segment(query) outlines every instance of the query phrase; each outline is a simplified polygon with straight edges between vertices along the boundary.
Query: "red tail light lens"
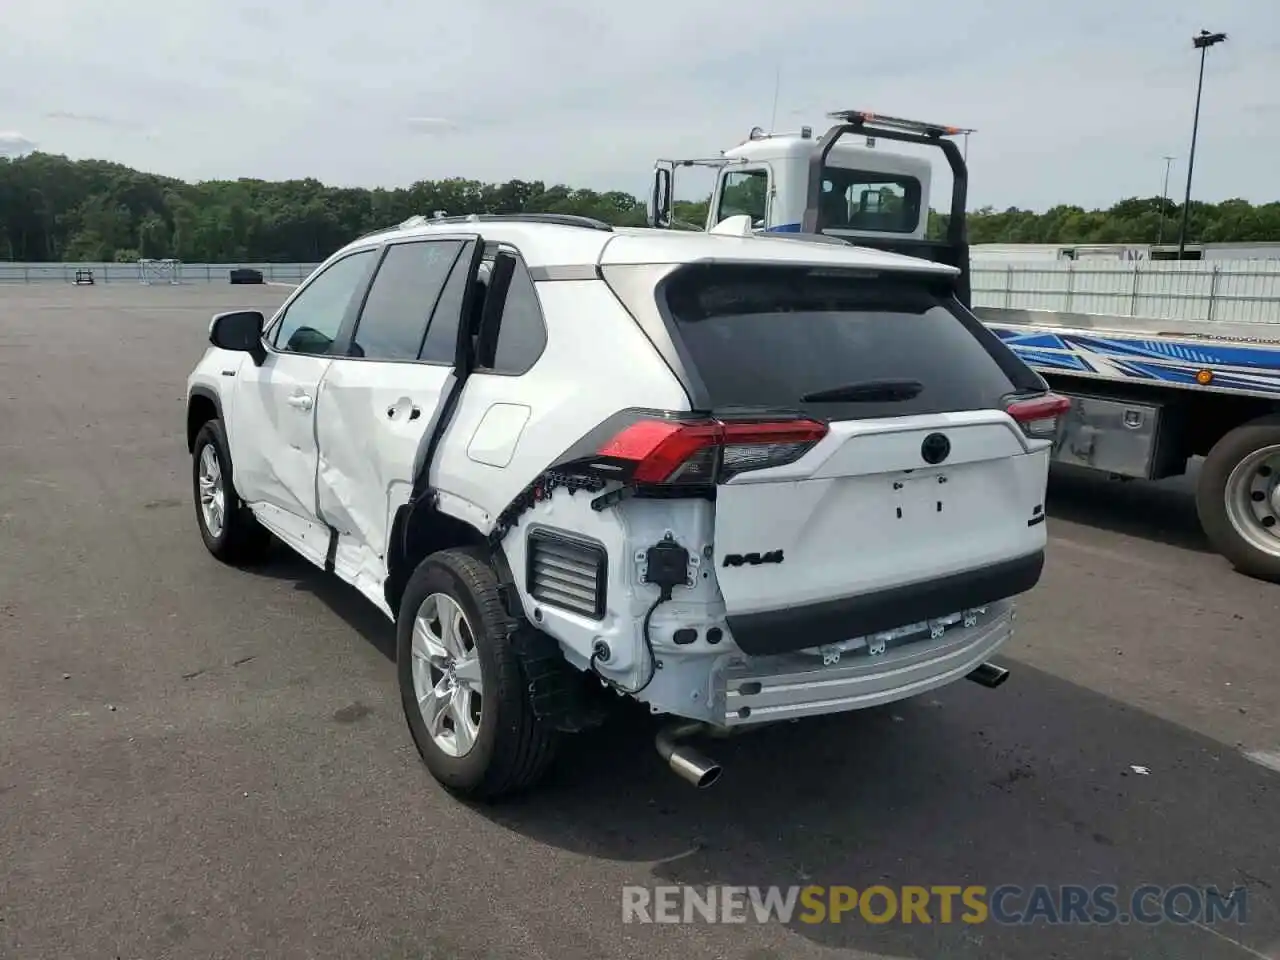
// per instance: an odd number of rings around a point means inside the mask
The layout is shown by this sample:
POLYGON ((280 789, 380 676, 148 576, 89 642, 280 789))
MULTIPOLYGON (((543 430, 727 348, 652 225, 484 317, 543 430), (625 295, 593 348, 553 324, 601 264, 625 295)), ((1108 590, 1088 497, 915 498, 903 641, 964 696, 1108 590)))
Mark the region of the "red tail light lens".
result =
POLYGON ((765 422, 685 421, 642 419, 627 426, 600 447, 599 456, 633 463, 629 479, 639 483, 716 483, 748 471, 780 466, 797 461, 828 433, 824 423, 803 419, 765 422))
POLYGON ((1053 439, 1057 434, 1059 418, 1069 411, 1071 403, 1068 398, 1052 393, 1048 393, 1034 397, 1015 401, 1007 407, 1007 412, 1018 423, 1027 436, 1036 439, 1053 439))

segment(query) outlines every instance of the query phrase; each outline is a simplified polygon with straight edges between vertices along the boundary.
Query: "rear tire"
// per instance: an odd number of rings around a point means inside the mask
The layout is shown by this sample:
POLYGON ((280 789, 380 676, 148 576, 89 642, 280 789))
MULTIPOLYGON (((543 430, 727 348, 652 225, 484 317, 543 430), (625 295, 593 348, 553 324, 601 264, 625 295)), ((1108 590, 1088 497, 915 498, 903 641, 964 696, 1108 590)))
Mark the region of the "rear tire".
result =
POLYGON ((1280 417, 1263 417, 1230 431, 1211 449, 1203 465, 1197 488, 1197 509, 1202 527, 1214 548, 1240 572, 1264 580, 1280 582, 1280 417))
POLYGON ((492 567, 470 551, 449 549, 427 557, 410 576, 401 601, 397 623, 397 674, 405 717, 416 748, 432 776, 452 794, 466 799, 492 802, 531 788, 543 777, 553 761, 559 737, 555 729, 534 714, 527 692, 529 684, 511 638, 516 625, 506 613, 492 567))
POLYGON ((247 565, 261 561, 270 550, 271 534, 257 522, 250 509, 239 499, 233 484, 229 449, 221 420, 214 419, 205 423, 197 435, 193 448, 193 497, 199 531, 206 547, 215 558, 230 565, 247 565))

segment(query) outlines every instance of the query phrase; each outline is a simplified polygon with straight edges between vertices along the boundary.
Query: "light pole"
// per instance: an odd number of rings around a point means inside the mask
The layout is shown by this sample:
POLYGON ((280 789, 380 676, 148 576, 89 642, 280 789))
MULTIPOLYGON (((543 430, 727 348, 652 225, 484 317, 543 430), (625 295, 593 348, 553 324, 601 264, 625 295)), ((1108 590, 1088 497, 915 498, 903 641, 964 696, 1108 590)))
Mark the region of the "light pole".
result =
POLYGON ((1226 33, 1210 33, 1202 29, 1200 33, 1193 38, 1193 46, 1201 51, 1201 55, 1191 143, 1189 155, 1185 197, 1179 234, 1177 260, 1183 259, 1188 222, 1193 168, 1202 90, 1206 52, 1208 48, 1227 39, 1226 33))
POLYGON ((1168 183, 1170 174, 1171 164, 1175 157, 1169 156, 1162 157, 1166 164, 1161 197, 1161 204, 1159 214, 1159 225, 1157 245, 1161 245, 1163 240, 1163 232, 1166 216, 1168 192, 1168 183))

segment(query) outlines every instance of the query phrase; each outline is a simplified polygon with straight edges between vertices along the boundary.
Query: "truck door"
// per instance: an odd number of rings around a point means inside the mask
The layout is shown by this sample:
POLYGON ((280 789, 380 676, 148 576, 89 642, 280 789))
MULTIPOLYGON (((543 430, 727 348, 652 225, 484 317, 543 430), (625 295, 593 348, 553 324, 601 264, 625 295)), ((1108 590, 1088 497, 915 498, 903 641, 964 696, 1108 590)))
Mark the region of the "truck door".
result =
POLYGON ((772 192, 772 178, 768 165, 757 165, 745 168, 739 167, 723 170, 719 175, 712 200, 708 229, 729 217, 747 215, 752 218, 753 227, 758 230, 777 229, 770 219, 772 192))

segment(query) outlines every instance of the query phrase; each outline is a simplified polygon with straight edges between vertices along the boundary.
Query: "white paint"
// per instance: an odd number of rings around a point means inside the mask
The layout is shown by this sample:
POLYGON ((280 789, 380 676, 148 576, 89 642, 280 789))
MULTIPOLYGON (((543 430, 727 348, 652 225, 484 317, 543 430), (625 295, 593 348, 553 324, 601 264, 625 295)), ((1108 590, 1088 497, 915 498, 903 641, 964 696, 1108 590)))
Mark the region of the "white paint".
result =
POLYGON ((1191 918, 1191 925, 1237 947, 1246 955, 1262 960, 1276 960, 1280 953, 1274 950, 1266 954, 1260 952, 1213 927, 1191 918))
MULTIPOLYGON (((546 349, 531 371, 520 377, 478 373, 471 376, 430 473, 431 483, 494 518, 569 446, 622 408, 688 409, 689 400, 671 372, 656 356, 651 344, 601 280, 542 282, 537 288, 548 330, 546 349), (468 445, 495 404, 525 405, 531 410, 510 463, 505 468, 477 462, 469 455, 468 445)), ((586 498, 577 498, 587 511, 586 498)))
POLYGON ((359 569, 379 584, 385 576, 385 560, 391 520, 389 502, 403 503, 413 482, 413 467, 418 447, 437 407, 449 370, 441 365, 344 359, 335 362, 325 379, 316 412, 316 429, 319 448, 318 500, 321 519, 360 546, 359 569))
POLYGON ((614 232, 615 239, 603 248, 600 258, 601 265, 679 263, 700 260, 789 263, 823 266, 912 271, 941 276, 955 275, 956 267, 875 249, 824 243, 803 243, 767 234, 758 234, 752 237, 728 236, 696 231, 655 230, 636 228, 617 228, 614 232))
POLYGON ((313 564, 323 569, 328 546, 329 536, 327 529, 316 520, 305 518, 268 502, 258 502, 250 506, 259 522, 287 545, 313 564))
POLYGON ((1029 525, 1035 506, 1043 504, 1049 460, 1046 451, 1028 452, 1028 442, 1003 412, 986 412, 832 423, 829 435, 795 464, 741 475, 718 489, 715 526, 715 568, 730 614, 766 611, 799 603, 816 603, 951 574, 1026 556, 1046 546, 1046 524, 1029 525), (919 448, 925 435, 946 428, 954 452, 942 468, 919 470, 919 448), (777 551, 784 550, 784 564, 725 567, 726 554, 777 551))
POLYGON ((529 406, 521 404, 497 403, 490 407, 477 427, 467 447, 467 454, 475 462, 495 467, 504 468, 510 465, 522 432, 532 412, 529 406))

